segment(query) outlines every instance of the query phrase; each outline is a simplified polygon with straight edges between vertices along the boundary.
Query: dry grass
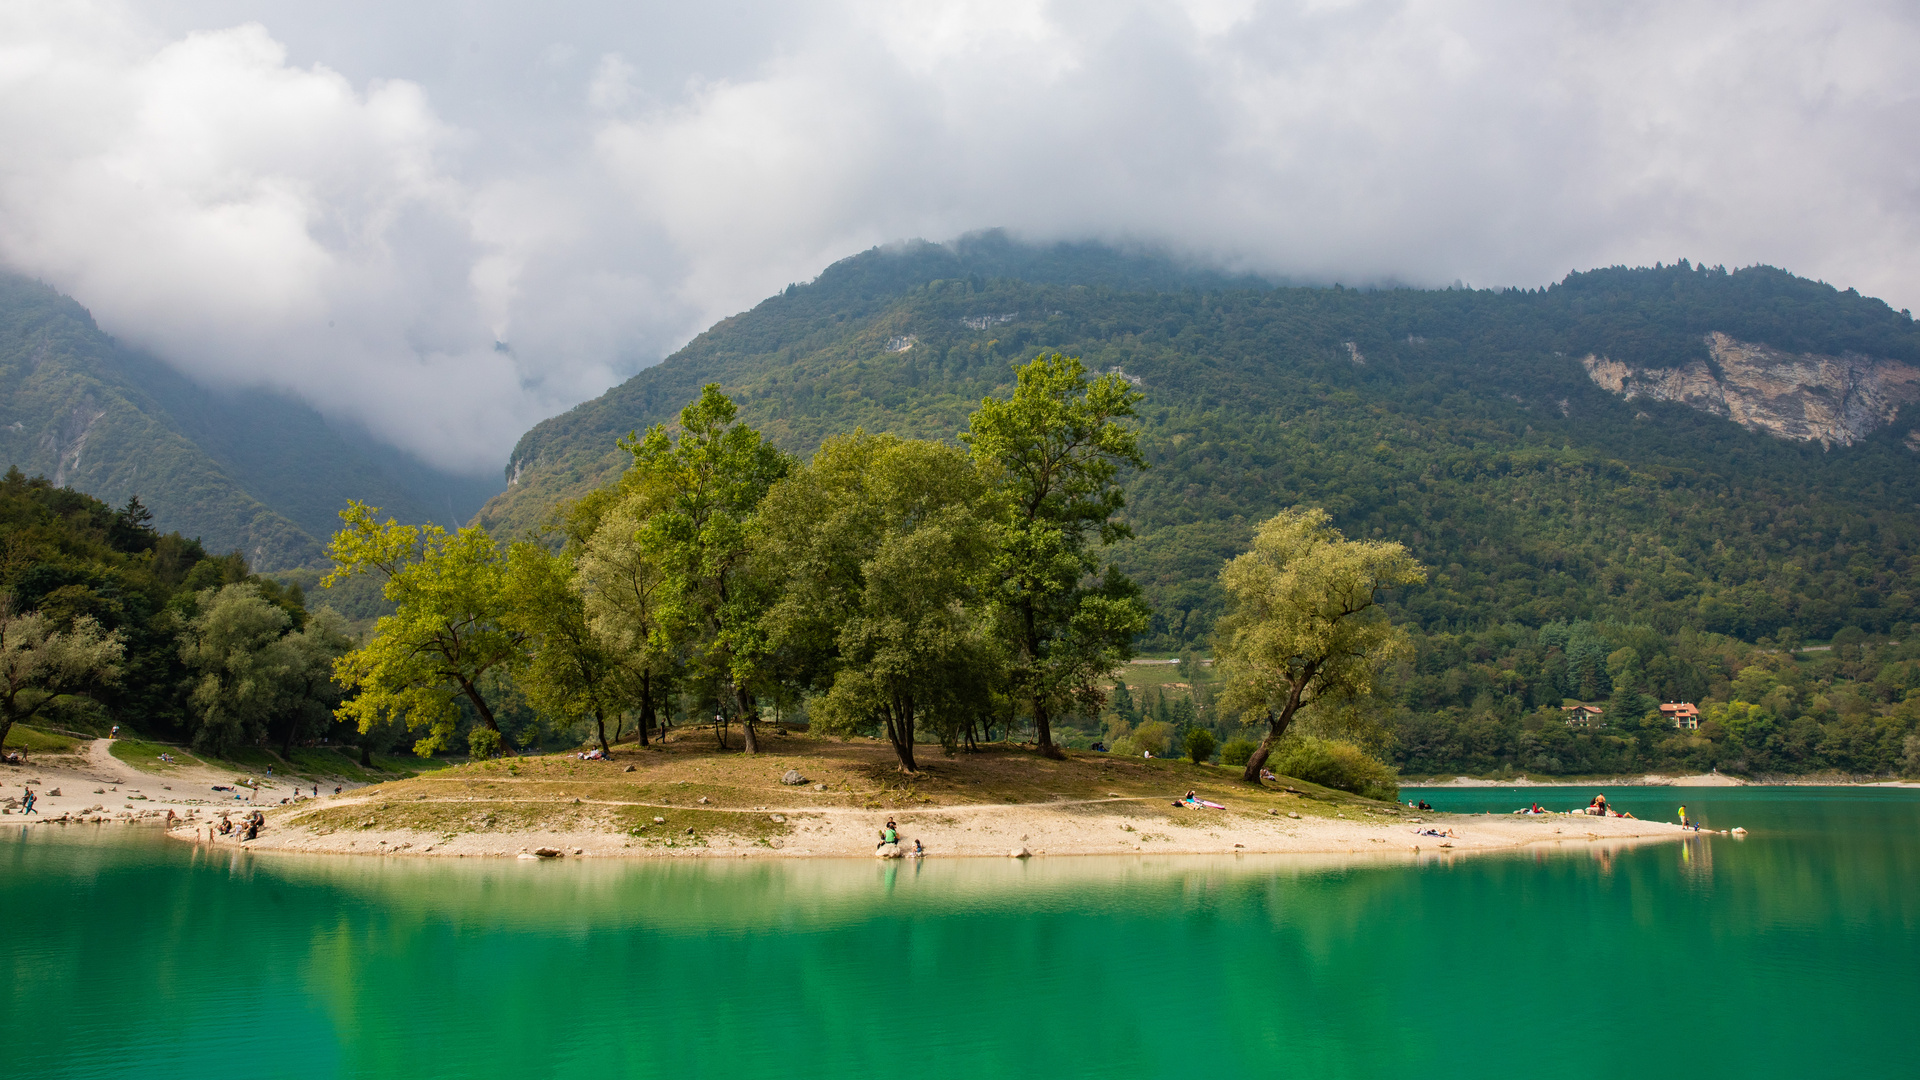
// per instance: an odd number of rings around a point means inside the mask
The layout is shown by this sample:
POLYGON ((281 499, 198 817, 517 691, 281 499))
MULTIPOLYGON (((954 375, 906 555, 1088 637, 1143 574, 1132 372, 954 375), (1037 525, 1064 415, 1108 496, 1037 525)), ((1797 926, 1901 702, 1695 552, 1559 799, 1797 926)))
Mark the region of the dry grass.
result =
POLYGON ((721 835, 761 842, 786 836, 810 810, 902 810, 975 805, 1052 805, 1072 813, 1082 801, 1088 814, 1124 814, 1146 829, 1176 813, 1169 804, 1189 789, 1229 806, 1233 815, 1297 814, 1318 817, 1398 814, 1399 808, 1301 782, 1257 788, 1239 781, 1237 769, 1071 751, 1065 760, 1047 760, 1028 748, 996 745, 948 758, 936 746, 920 747, 918 774, 901 774, 890 746, 878 740, 772 735, 757 756, 719 749, 709 731, 678 731, 669 745, 645 748, 623 743, 611 761, 582 761, 570 753, 469 764, 362 789, 356 802, 292 814, 288 822, 323 834, 346 830, 409 829, 451 837, 460 834, 588 831, 625 834, 641 843, 680 846, 721 835), (808 783, 791 787, 780 780, 789 769, 799 770, 808 783))

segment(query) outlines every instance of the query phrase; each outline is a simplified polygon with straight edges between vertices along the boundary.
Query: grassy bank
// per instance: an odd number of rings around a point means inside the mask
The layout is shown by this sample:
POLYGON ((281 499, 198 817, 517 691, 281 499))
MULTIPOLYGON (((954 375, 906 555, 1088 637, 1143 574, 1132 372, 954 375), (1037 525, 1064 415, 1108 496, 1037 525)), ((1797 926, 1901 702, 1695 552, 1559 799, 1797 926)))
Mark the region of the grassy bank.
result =
POLYGON ((900 774, 890 747, 875 739, 775 735, 756 757, 718 748, 710 731, 684 731, 663 746, 620 745, 611 761, 584 761, 570 753, 463 764, 362 790, 352 804, 324 804, 287 814, 285 824, 323 834, 409 830, 450 840, 463 834, 592 833, 621 834, 634 846, 696 846, 717 835, 751 843, 777 843, 821 813, 855 811, 879 814, 990 806, 1028 806, 1126 815, 1145 834, 1164 821, 1190 819, 1193 811, 1173 808, 1172 801, 1189 790, 1227 806, 1226 817, 1268 818, 1287 816, 1390 820, 1401 808, 1301 782, 1255 788, 1238 781, 1238 770, 1163 759, 1145 760, 1075 750, 1057 762, 1020 747, 993 745, 947 759, 932 747, 915 776, 900 774), (807 781, 793 786, 781 781, 791 769, 807 781))

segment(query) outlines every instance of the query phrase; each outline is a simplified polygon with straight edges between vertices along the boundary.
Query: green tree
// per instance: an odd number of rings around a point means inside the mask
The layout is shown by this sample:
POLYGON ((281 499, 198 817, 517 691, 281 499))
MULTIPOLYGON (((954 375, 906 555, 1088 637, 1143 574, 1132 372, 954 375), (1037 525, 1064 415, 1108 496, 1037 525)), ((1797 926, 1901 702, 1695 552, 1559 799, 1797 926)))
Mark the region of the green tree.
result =
POLYGON ((1146 467, 1135 432, 1120 421, 1135 417, 1140 395, 1117 373, 1089 380, 1081 360, 1056 353, 1039 357, 1019 369, 1011 399, 984 398, 960 437, 1005 493, 1006 508, 998 524, 992 576, 1001 634, 1011 648, 1013 688, 1032 713, 1039 750, 1054 757, 1061 753, 1052 741, 1051 718, 1073 712, 1096 714, 1105 702, 1097 681, 1132 657, 1132 639, 1147 626, 1148 612, 1135 585, 1110 564, 1102 578, 1090 544, 1107 544, 1132 534, 1115 516, 1126 502, 1116 481, 1121 466, 1146 467))
POLYGON ((182 661, 196 676, 189 699, 195 747, 221 754, 240 744, 272 737, 288 756, 295 740, 324 733, 342 696, 332 674, 333 664, 353 647, 340 616, 328 610, 309 614, 273 601, 256 582, 245 581, 204 590, 196 599, 197 612, 183 625, 179 636, 182 661), (304 617, 304 625, 297 626, 294 610, 304 617))
POLYGON ((1222 621, 1217 654, 1226 685, 1220 704, 1244 716, 1264 714, 1266 733, 1245 767, 1242 779, 1255 784, 1273 748, 1303 708, 1364 697, 1372 692, 1378 667, 1407 649, 1405 632, 1393 626, 1379 606, 1380 591, 1424 582, 1426 570, 1397 543, 1348 540, 1328 524, 1329 515, 1318 508, 1295 508, 1282 512, 1259 526, 1252 550, 1234 558, 1221 573, 1221 584, 1234 602, 1230 615, 1222 621))
POLYGON ((630 704, 633 686, 619 654, 590 628, 585 597, 578 586, 576 569, 570 558, 530 543, 518 543, 509 550, 506 590, 509 604, 502 624, 519 635, 527 650, 527 658, 517 674, 519 685, 535 708, 570 723, 581 721, 592 723, 603 753, 612 754, 605 727, 609 717, 621 714, 630 704))
POLYGON ((918 724, 929 720, 950 749, 966 723, 990 707, 987 695, 1003 663, 984 622, 980 573, 993 552, 991 491, 965 452, 938 443, 856 433, 826 441, 810 464, 781 481, 768 496, 760 522, 768 561, 787 568, 782 597, 769 616, 771 644, 810 684, 826 687, 811 713, 821 730, 857 730, 877 722, 896 751, 902 771, 917 771, 913 748, 918 724))
POLYGON ((743 722, 746 752, 757 753, 758 693, 774 689, 774 674, 766 647, 763 617, 776 598, 775 586, 753 556, 754 520, 768 489, 791 469, 792 460, 765 440, 757 430, 737 421, 737 407, 712 383, 679 414, 679 435, 658 424, 641 436, 628 435, 619 445, 631 454, 637 483, 657 492, 646 517, 638 523, 636 541, 660 576, 657 638, 699 684, 743 722))
POLYGON ((1209 760, 1216 746, 1217 739, 1211 730, 1201 727, 1193 727, 1187 731, 1183 743, 1185 749, 1191 761, 1196 765, 1209 760))
POLYGON ((582 598, 587 625, 597 642, 622 664, 630 684, 632 703, 637 707, 640 743, 646 746, 661 709, 670 701, 676 664, 671 636, 663 620, 665 575, 642 539, 648 509, 644 499, 631 496, 592 521, 577 558, 576 584, 582 598))
POLYGON ((452 535, 435 525, 416 527, 375 520, 378 510, 355 501, 340 515, 347 525, 333 537, 328 551, 336 566, 321 582, 328 586, 358 574, 375 573, 384 578, 383 594, 397 609, 377 622, 370 642, 338 659, 334 674, 343 687, 359 691, 339 706, 339 718, 356 723, 363 734, 389 718, 426 733, 416 741, 415 752, 424 757, 447 745, 460 720, 458 700, 465 699, 483 726, 500 731, 485 690, 489 677, 510 670, 522 657, 523 634, 508 625, 507 564, 497 544, 481 529, 469 526, 452 535))
POLYGON ((118 631, 102 633, 98 624, 86 615, 74 620, 69 630, 57 631, 47 617, 35 611, 17 615, 10 610, 10 602, 0 596, 0 748, 15 723, 30 720, 60 695, 79 693, 117 680, 125 648, 118 631))
POLYGON ((1136 724, 1140 719, 1140 710, 1136 705, 1124 681, 1117 681, 1114 686, 1108 703, 1119 718, 1129 724, 1136 724))

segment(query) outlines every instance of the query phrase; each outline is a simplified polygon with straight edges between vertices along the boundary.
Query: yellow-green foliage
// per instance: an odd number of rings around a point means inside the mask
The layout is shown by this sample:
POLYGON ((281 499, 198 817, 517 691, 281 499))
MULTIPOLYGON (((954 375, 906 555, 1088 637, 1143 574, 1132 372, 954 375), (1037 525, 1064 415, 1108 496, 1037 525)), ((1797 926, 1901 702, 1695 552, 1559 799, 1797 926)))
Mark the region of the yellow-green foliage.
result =
POLYGON ((1280 775, 1295 777, 1328 787, 1384 801, 1395 801, 1399 789, 1397 772, 1351 744, 1309 736, 1292 736, 1282 741, 1269 759, 1268 767, 1280 775))

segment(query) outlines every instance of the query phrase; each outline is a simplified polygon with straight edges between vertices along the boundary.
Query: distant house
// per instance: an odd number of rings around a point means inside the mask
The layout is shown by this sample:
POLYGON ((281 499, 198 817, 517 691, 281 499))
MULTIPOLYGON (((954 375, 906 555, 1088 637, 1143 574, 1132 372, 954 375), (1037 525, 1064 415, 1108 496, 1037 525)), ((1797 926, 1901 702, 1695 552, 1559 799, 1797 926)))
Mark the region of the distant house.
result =
POLYGON ((1676 728, 1687 730, 1697 730, 1700 723, 1700 711, 1694 703, 1677 702, 1661 704, 1659 710, 1663 716, 1671 721, 1676 728))
POLYGON ((1605 709, 1601 706, 1583 703, 1572 705, 1562 705, 1562 710, 1567 713, 1566 722, 1570 727, 1593 727, 1604 726, 1603 714, 1605 709))

